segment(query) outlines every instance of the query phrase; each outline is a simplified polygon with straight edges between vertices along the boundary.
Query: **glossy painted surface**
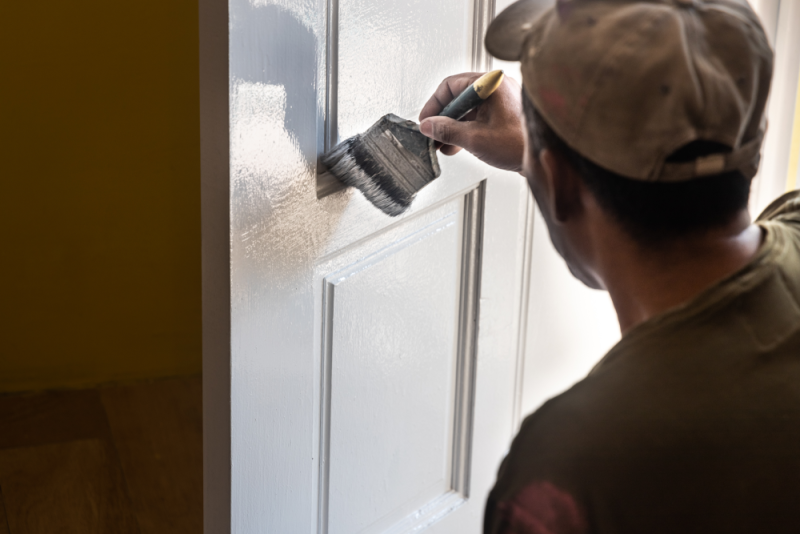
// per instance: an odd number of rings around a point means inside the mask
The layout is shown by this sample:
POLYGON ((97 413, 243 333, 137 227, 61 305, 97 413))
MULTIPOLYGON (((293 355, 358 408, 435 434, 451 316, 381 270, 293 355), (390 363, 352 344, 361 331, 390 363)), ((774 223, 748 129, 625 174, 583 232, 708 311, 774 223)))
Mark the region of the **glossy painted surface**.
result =
MULTIPOLYGON (((519 176, 491 170, 466 154, 442 160, 442 177, 423 190, 407 214, 392 220, 351 190, 316 199, 316 159, 323 146, 328 73, 326 1, 251 2, 232 0, 229 5, 229 29, 211 17, 209 24, 228 33, 228 71, 217 68, 209 74, 204 153, 204 260, 209 266, 204 284, 215 296, 205 301, 206 327, 222 329, 205 339, 204 368, 216 370, 206 378, 204 403, 219 413, 204 425, 207 441, 229 436, 230 454, 216 441, 216 456, 206 452, 206 470, 216 469, 218 484, 206 483, 206 525, 228 525, 232 532, 325 532, 319 521, 321 457, 325 436, 330 436, 331 532, 382 520, 436 480, 444 462, 431 452, 450 430, 446 410, 449 392, 434 379, 445 373, 459 332, 452 277, 464 267, 459 241, 449 228, 437 239, 411 247, 342 283, 340 308, 333 313, 333 333, 348 350, 332 348, 340 367, 331 382, 331 431, 323 432, 325 337, 325 278, 379 250, 388 249, 453 211, 467 193, 486 179, 481 263, 479 330, 475 380, 469 499, 425 532, 479 532, 484 499, 511 434, 519 319, 522 245, 525 225, 525 186, 519 176), (393 448, 392 428, 374 418, 384 411, 405 422, 419 420, 421 433, 406 438, 416 453, 393 448), (384 345, 387 354, 408 351, 392 388, 378 388, 371 381, 393 369, 386 360, 369 361, 368 355, 384 345), (365 459, 370 466, 391 465, 391 454, 400 454, 414 476, 404 480, 399 472, 356 469, 352 450, 366 450, 365 459), (417 310, 435 296, 435 315, 428 317, 417 310), (374 508, 362 495, 347 494, 373 487, 374 508), (378 318, 375 332, 354 327, 378 318), (221 104, 228 108, 227 121, 212 113, 221 104), (214 93, 222 75, 229 91, 225 94, 214 93), (230 494, 225 493, 224 469, 230 469, 230 494), (422 367, 428 371, 412 381, 412 370, 422 367), (229 235, 229 248, 221 246, 221 236, 229 235), (427 331, 424 343, 412 337, 427 331), (424 403, 430 411, 416 416, 424 403), (419 398, 417 405, 400 397, 419 398), (337 331, 335 324, 352 326, 337 331), (228 410, 230 422, 220 415, 228 410)), ((348 27, 349 9, 362 3, 341 3, 339 75, 360 70, 372 76, 373 87, 392 92, 394 100, 359 108, 360 100, 339 87, 338 112, 343 125, 369 124, 390 111, 414 114, 440 79, 456 71, 471 69, 472 20, 463 2, 441 2, 455 13, 446 18, 436 2, 401 4, 388 1, 364 3, 359 27, 348 27), (410 38, 408 57, 392 68, 384 68, 369 50, 381 46, 387 56, 396 52, 386 13, 423 24, 427 31, 397 27, 410 38), (426 54, 442 45, 452 56, 431 62, 426 54), (375 40, 373 27, 388 33, 385 44, 375 40)), ((459 228, 464 217, 456 216, 454 228, 459 228)))
POLYGON ((328 519, 329 534, 359 533, 390 516, 398 515, 396 522, 449 490, 455 390, 456 336, 444 334, 456 332, 460 262, 459 226, 455 212, 383 251, 327 278, 332 287, 330 294, 332 310, 330 461, 328 519))
POLYGON ((377 2, 373 0, 339 0, 338 124, 340 140, 365 130, 382 115, 392 112, 404 118, 416 120, 420 110, 440 81, 442 72, 458 72, 470 65, 472 41, 470 3, 460 0, 411 0, 407 2, 377 2))

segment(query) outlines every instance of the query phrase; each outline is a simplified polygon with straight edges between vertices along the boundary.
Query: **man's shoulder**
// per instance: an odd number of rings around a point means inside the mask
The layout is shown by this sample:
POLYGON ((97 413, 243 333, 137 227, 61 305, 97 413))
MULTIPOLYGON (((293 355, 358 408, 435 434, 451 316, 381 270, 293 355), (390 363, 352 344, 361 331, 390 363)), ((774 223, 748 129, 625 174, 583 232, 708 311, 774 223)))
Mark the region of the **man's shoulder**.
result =
MULTIPOLYGON (((534 447, 540 454, 547 453, 561 456, 582 454, 581 449, 596 450, 600 440, 608 439, 617 444, 623 443, 621 432, 627 427, 638 425, 638 419, 649 419, 656 404, 664 399, 662 390, 665 382, 676 382, 654 364, 660 358, 655 353, 648 353, 646 344, 631 350, 617 348, 620 358, 614 364, 596 370, 564 392, 550 399, 534 412, 525 418, 515 441, 515 445, 529 450, 534 447)), ((651 348, 658 348, 655 342, 651 348)))
POLYGON ((781 220, 785 220, 791 222, 800 222, 800 190, 795 190, 786 193, 777 198, 766 207, 758 217, 756 221, 781 220))
POLYGON ((627 457, 627 450, 641 446, 643 436, 663 431, 663 426, 656 430, 654 422, 660 419, 671 383, 678 382, 677 378, 668 376, 653 366, 639 365, 642 358, 627 358, 588 376, 563 393, 549 400, 524 420, 508 454, 505 474, 513 478, 549 480, 570 487, 569 479, 581 479, 576 470, 588 467, 595 468, 600 457, 619 459, 627 457))
MULTIPOLYGON (((523 515, 520 510, 527 510, 529 514, 540 510, 556 524, 581 525, 587 520, 585 507, 587 495, 597 490, 597 481, 619 479, 633 459, 641 439, 634 434, 645 431, 652 418, 645 406, 652 402, 641 397, 642 389, 626 376, 631 365, 616 365, 612 368, 588 376, 563 393, 549 400, 524 420, 501 467, 487 507, 487 525, 498 524, 503 521, 515 525, 515 515, 523 515)), ((580 529, 563 528, 564 532, 584 532, 580 529)))
POLYGON ((673 509, 691 513, 694 505, 684 492, 691 487, 720 493, 719 502, 739 497, 727 494, 731 466, 736 466, 743 478, 754 480, 763 475, 778 485, 784 484, 781 466, 794 465, 800 434, 792 430, 800 424, 800 403, 795 384, 800 383, 800 333, 795 332, 778 347, 734 352, 726 345, 718 351, 692 351, 651 338, 617 350, 618 357, 548 402, 525 419, 498 474, 491 501, 508 515, 526 502, 535 501, 550 509, 558 508, 565 519, 576 517, 574 511, 622 502, 634 502, 643 515, 649 506, 655 516, 673 509), (769 451, 755 457, 752 451, 769 451))

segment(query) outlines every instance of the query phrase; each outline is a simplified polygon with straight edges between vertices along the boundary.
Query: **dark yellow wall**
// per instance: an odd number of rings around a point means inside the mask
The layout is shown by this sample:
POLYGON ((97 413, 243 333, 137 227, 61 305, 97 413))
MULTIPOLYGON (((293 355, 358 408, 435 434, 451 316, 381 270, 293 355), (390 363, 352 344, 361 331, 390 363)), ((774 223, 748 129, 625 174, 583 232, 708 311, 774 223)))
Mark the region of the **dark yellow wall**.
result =
POLYGON ((197 0, 137 0, 133 2, 78 0, 70 2, 7 1, 0 8, 0 178, 0 236, 2 240, 0 308, 0 391, 82 386, 94 383, 200 372, 201 364, 200 206, 197 0))

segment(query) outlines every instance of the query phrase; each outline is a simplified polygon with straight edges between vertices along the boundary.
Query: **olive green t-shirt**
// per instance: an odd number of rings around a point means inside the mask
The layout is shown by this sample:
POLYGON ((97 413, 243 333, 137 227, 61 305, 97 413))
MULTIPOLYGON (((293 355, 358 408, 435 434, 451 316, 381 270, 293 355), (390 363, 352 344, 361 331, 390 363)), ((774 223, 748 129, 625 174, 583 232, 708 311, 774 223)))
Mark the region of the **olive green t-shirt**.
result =
POLYGON ((485 533, 567 534, 590 533, 672 534, 695 533, 800 533, 800 193, 790 193, 775 201, 758 220, 765 238, 755 258, 744 268, 684 304, 634 327, 609 351, 586 378, 527 417, 499 471, 497 482, 489 497, 485 517, 485 533))

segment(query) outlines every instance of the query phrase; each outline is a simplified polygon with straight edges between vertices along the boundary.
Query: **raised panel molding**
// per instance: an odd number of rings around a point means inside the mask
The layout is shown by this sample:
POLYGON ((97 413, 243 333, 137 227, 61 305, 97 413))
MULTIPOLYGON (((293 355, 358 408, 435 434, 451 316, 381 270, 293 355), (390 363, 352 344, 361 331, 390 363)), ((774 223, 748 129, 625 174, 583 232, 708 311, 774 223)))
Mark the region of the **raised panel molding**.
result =
POLYGON ((494 17, 496 4, 494 0, 474 0, 473 33, 473 46, 472 50, 473 58, 473 63, 472 67, 474 71, 486 71, 491 70, 492 64, 492 57, 486 50, 483 42, 486 31, 494 17))
POLYGON ((342 253, 342 261, 329 257, 324 265, 333 269, 320 275, 322 294, 319 414, 318 534, 408 532, 423 529, 462 505, 469 496, 480 275, 484 195, 483 181, 477 188, 432 208, 427 221, 425 212, 401 222, 390 238, 382 233, 342 253), (377 426, 376 439, 365 449, 359 434, 363 424, 365 436, 377 426), (381 297, 385 304, 375 309, 375 291, 381 291, 383 279, 391 282, 381 297), (361 308, 360 292, 371 295, 373 303, 361 308), (388 422, 378 414, 396 415, 399 420, 388 422), (426 327, 419 327, 420 315, 427 314, 426 327), (393 292, 404 297, 392 302, 393 292), (350 509, 351 499, 359 501, 350 509))
POLYGON ((533 242, 535 202, 526 185, 525 192, 525 206, 523 222, 522 243, 522 256, 521 275, 519 289, 519 316, 513 404, 512 409, 512 439, 517 433, 523 418, 523 399, 524 389, 525 363, 528 346, 528 331, 531 291, 531 281, 533 262, 533 242))

